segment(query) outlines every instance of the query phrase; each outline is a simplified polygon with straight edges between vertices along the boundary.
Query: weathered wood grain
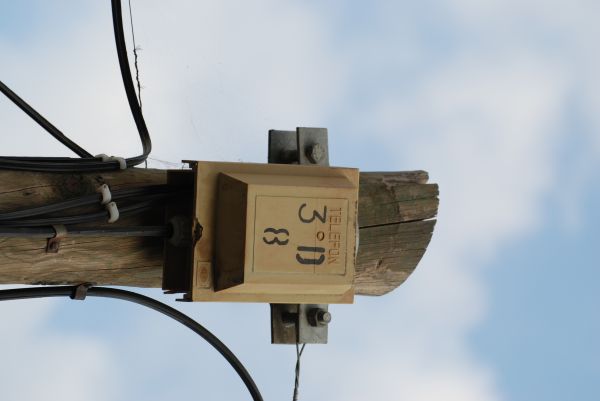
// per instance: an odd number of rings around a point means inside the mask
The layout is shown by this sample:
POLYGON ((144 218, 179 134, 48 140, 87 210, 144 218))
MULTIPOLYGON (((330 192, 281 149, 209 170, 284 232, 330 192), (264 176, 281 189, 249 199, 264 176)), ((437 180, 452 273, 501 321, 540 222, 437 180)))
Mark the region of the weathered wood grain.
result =
POLYGON ((406 175, 402 174, 392 175, 392 173, 362 173, 360 180, 359 207, 359 227, 366 227, 427 219, 435 217, 438 207, 438 184, 426 184, 427 179, 425 171, 420 174, 409 173, 406 175), (408 177, 416 181, 408 181, 408 177))
POLYGON ((355 281, 357 294, 366 295, 382 295, 396 288, 405 281, 414 270, 424 254, 432 235, 435 224, 435 220, 415 221, 406 223, 360 228, 360 243, 356 266, 355 281))
MULTIPOLYGON (((431 238, 435 221, 430 219, 436 215, 438 203, 438 185, 427 184, 427 173, 422 171, 393 173, 361 173, 359 209, 360 241, 355 279, 357 295, 382 295, 399 286, 414 270, 424 253, 431 238)), ((45 253, 46 240, 0 238, 0 284, 72 284, 91 282, 100 285, 112 285, 142 287, 162 287, 162 240, 149 238, 99 238, 68 238, 62 241, 59 254, 45 253)), ((121 172, 86 174, 59 174, 20 172, 0 170, 0 212, 41 205, 75 196, 94 193, 99 184, 108 183, 114 189, 166 183, 166 171, 150 169, 129 169, 121 172)), ((130 218, 120 224, 159 224, 162 210, 130 218)))
POLYGON ((371 173, 362 173, 360 180, 359 207, 358 217, 360 230, 360 243, 357 257, 355 279, 356 293, 362 295, 382 295, 396 288, 403 283, 414 270, 421 259, 431 239, 436 220, 428 220, 436 216, 439 202, 438 197, 439 193, 437 184, 427 184, 428 174, 423 171, 396 173, 389 172, 371 173))

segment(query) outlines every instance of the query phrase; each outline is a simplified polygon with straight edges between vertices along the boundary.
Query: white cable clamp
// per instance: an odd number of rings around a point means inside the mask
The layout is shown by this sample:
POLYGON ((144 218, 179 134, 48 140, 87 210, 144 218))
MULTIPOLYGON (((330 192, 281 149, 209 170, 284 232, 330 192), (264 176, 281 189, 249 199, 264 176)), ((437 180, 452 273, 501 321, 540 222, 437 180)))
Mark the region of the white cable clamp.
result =
POLYGON ((126 159, 121 157, 109 156, 105 154, 99 154, 94 157, 101 158, 103 162, 113 161, 117 161, 119 163, 119 167, 122 171, 123 170, 127 168, 127 164, 126 159))
POLYGON ((112 223, 116 222, 119 218, 119 211, 115 202, 109 202, 109 203, 105 205, 107 212, 108 210, 109 216, 108 223, 112 223))
POLYGON ((97 188, 96 192, 101 194, 102 198, 101 203, 101 205, 106 205, 111 202, 112 198, 112 195, 109 187, 107 184, 103 184, 97 188))
POLYGON ((65 237, 68 235, 68 231, 65 225, 59 224, 55 225, 52 225, 52 227, 55 232, 55 234, 53 238, 58 239, 60 239, 65 237))

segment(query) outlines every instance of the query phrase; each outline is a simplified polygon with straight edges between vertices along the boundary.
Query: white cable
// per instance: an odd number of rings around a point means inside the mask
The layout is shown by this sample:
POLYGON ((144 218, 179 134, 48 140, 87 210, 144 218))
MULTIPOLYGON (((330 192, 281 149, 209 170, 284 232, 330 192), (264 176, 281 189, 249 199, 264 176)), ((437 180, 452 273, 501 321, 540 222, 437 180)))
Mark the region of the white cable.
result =
POLYGON ((66 226, 61 224, 56 224, 58 225, 52 225, 53 230, 54 228, 55 234, 53 238, 57 238, 58 239, 66 237, 68 232, 66 226))

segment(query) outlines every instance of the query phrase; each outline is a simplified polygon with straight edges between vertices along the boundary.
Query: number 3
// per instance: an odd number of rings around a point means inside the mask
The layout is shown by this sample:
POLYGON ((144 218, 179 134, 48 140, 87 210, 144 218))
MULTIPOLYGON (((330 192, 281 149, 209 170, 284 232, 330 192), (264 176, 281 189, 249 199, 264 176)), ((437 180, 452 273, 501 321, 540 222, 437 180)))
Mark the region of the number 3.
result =
POLYGON ((302 216, 302 213, 303 209, 308 205, 305 203, 300 206, 298 213, 299 219, 304 223, 311 223, 316 219, 314 218, 319 219, 322 223, 326 223, 327 210, 327 206, 324 206, 323 215, 319 214, 316 210, 313 210, 313 216, 309 219, 307 219, 302 216))

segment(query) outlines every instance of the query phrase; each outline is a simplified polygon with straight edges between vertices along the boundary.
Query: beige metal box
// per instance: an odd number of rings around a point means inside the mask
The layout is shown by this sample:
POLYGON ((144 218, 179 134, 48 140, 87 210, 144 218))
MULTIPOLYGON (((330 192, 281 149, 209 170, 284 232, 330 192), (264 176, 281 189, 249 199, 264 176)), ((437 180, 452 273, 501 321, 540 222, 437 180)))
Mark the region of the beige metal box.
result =
POLYGON ((195 199, 193 208, 195 221, 202 226, 202 235, 192 247, 191 284, 185 299, 196 301, 236 301, 282 303, 352 303, 357 227, 358 170, 354 169, 314 166, 202 162, 194 162, 192 166, 195 176, 195 199))

